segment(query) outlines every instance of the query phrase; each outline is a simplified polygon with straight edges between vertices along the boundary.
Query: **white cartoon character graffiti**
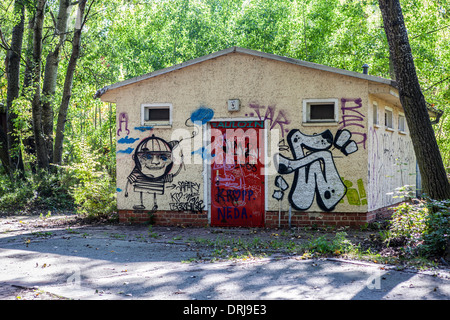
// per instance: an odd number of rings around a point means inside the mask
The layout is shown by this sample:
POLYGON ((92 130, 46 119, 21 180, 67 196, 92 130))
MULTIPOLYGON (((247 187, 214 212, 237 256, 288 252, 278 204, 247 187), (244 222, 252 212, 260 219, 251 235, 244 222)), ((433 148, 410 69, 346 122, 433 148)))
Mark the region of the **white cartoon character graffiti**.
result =
POLYGON ((128 197, 128 189, 129 185, 133 185, 133 190, 140 193, 140 205, 133 205, 133 209, 138 210, 146 209, 143 203, 143 193, 153 194, 153 198, 154 204, 152 210, 157 210, 158 206, 155 196, 164 194, 165 187, 165 183, 172 182, 174 177, 181 172, 182 160, 176 173, 171 173, 174 167, 173 154, 173 150, 179 145, 179 141, 172 141, 168 142, 154 135, 142 140, 136 148, 133 158, 135 165, 127 180, 125 197, 128 197))
MULTIPOLYGON (((319 134, 309 135, 304 134, 298 130, 291 130, 288 135, 287 139, 293 158, 291 159, 279 154, 275 155, 275 162, 277 166, 278 173, 283 175, 286 174, 294 173, 294 177, 288 198, 293 207, 298 210, 307 210, 312 204, 315 197, 320 208, 326 211, 330 211, 334 209, 337 203, 343 198, 346 193, 346 187, 340 177, 335 165, 332 153, 328 150, 334 145, 338 149, 346 156, 359 150, 356 144, 351 138, 351 133, 347 130, 338 130, 334 138, 330 130, 327 130, 319 134)), ((273 197, 279 200, 282 200, 283 192, 288 187, 284 187, 274 193, 273 197)), ((277 186, 283 185, 288 186, 280 175, 275 182, 277 186)))

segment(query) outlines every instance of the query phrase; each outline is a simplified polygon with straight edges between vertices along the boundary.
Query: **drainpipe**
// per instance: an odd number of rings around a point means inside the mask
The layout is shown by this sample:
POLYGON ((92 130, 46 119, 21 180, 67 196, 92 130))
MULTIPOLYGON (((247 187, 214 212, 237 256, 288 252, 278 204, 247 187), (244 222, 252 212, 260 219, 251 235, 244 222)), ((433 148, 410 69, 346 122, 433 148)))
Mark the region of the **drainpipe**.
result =
POLYGON ((281 216, 281 202, 279 199, 278 203, 279 201, 279 215, 278 219, 279 217, 278 222, 278 228, 280 228, 281 216))
POLYGON ((289 229, 291 229, 291 219, 292 207, 290 203, 289 208, 289 229))

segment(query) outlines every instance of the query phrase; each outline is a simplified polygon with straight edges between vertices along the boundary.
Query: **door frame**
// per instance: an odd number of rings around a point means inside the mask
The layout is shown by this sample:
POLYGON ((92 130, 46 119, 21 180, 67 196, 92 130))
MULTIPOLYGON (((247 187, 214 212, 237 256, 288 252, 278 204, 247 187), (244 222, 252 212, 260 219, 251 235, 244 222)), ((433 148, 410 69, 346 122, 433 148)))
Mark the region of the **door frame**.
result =
MULTIPOLYGON (((268 160, 269 162, 268 153, 268 131, 267 126, 268 124, 266 120, 262 120, 257 117, 240 117, 236 118, 214 118, 204 124, 203 133, 203 143, 204 151, 210 145, 211 141, 211 126, 210 122, 225 121, 264 121, 264 130, 263 134, 264 144, 264 226, 265 224, 266 216, 266 212, 268 209, 268 160)), ((208 214, 208 225, 211 225, 212 204, 211 193, 211 163, 207 159, 203 159, 203 174, 204 194, 204 198, 206 203, 208 214)))

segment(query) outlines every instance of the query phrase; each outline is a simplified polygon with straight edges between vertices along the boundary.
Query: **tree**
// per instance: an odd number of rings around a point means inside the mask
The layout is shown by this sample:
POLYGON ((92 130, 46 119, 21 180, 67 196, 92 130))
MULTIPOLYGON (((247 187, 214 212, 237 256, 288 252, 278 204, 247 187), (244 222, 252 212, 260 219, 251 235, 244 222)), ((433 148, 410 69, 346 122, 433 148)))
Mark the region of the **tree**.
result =
POLYGON ((68 108, 72 93, 73 79, 77 62, 80 55, 81 45, 81 35, 83 26, 85 22, 84 12, 85 10, 87 0, 80 0, 77 15, 75 30, 72 45, 72 51, 67 68, 64 85, 63 94, 60 106, 57 123, 55 139, 55 144, 53 158, 54 163, 59 164, 61 163, 63 146, 64 134, 68 108))
POLYGON ((59 0, 59 12, 56 20, 54 23, 54 36, 59 38, 55 46, 48 54, 46 59, 44 77, 42 92, 42 111, 43 133, 46 141, 47 151, 49 162, 52 162, 53 156, 53 117, 54 119, 53 102, 57 83, 58 69, 61 54, 66 38, 68 20, 70 13, 71 5, 71 0, 59 0))
POLYGON ((45 14, 46 0, 37 0, 33 33, 33 43, 32 66, 32 86, 34 93, 31 103, 32 109, 33 130, 35 143, 37 162, 38 167, 44 169, 48 169, 49 161, 47 153, 46 142, 44 138, 42 116, 41 91, 41 59, 43 47, 42 38, 43 40, 43 30, 45 14))
POLYGON ((447 178, 442 159, 429 116, 426 102, 420 86, 416 72, 415 66, 401 7, 399 0, 379 0, 379 5, 382 15, 384 23, 384 28, 388 41, 390 54, 392 61, 399 91, 400 100, 404 109, 406 120, 410 129, 411 136, 422 179, 424 191, 430 198, 440 200, 446 199, 450 198, 450 184, 447 178))
MULTIPOLYGON (((7 150, 9 155, 9 164, 4 163, 8 171, 14 171, 18 170, 23 171, 23 166, 22 157, 14 124, 16 117, 15 111, 13 109, 13 101, 18 98, 20 85, 20 64, 22 47, 22 43, 24 31, 24 22, 25 6, 23 0, 16 0, 14 4, 14 12, 18 17, 18 21, 13 28, 11 44, 7 51, 7 75, 8 79, 7 94, 7 113, 6 133, 7 141, 5 150, 7 150)), ((5 136, 3 132, 1 136, 5 136)))

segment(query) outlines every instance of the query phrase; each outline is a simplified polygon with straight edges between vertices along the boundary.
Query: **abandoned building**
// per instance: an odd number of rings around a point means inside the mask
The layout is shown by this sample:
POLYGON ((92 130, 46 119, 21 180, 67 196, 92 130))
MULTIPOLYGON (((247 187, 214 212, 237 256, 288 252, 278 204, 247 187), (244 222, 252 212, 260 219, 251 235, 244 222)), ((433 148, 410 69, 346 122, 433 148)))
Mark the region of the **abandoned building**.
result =
POLYGON ((277 227, 318 225, 359 226, 375 220, 388 212, 389 207, 403 200, 395 194, 395 189, 409 184, 414 189, 418 179, 416 159, 395 82, 367 74, 366 70, 359 73, 237 47, 233 47, 108 86, 96 93, 102 101, 116 104, 117 202, 121 222, 144 222, 152 219, 155 224, 166 225, 277 227))

